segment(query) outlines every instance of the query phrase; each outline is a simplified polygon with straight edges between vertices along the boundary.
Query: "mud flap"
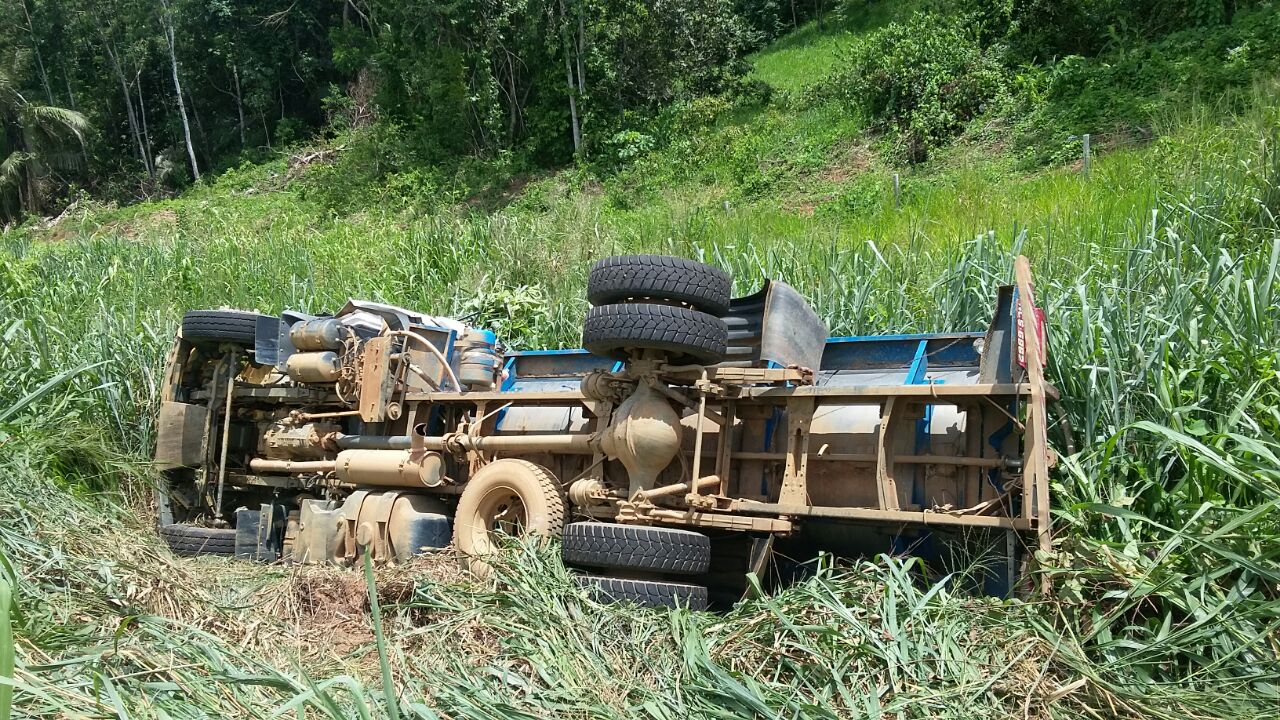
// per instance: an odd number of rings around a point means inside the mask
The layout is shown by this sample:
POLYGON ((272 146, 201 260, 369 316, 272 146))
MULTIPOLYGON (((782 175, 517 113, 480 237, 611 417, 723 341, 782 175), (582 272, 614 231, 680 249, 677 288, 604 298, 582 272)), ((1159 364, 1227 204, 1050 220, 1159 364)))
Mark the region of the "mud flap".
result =
POLYGON ((279 504, 262 504, 260 511, 241 508, 236 511, 236 529, 235 558, 270 563, 275 562, 281 558, 283 539, 287 514, 285 507, 279 504))

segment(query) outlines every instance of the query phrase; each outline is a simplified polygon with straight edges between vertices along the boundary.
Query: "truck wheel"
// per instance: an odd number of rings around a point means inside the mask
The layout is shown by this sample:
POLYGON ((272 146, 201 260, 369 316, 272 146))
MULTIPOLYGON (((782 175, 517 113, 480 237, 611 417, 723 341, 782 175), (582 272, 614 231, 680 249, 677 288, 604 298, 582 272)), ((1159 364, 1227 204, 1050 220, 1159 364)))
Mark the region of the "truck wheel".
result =
POLYGON ((193 310, 184 314, 182 321, 182 337, 194 343, 207 342, 224 342, 251 346, 255 344, 257 320, 264 315, 254 312, 235 310, 193 310))
POLYGON ((159 533, 166 543, 176 555, 185 556, 213 555, 233 557, 235 551, 236 529, 209 528, 185 524, 160 525, 159 533))
POLYGON ((497 460, 485 466, 467 481, 458 503, 455 519, 454 543, 457 549, 464 554, 468 568, 478 577, 487 577, 492 570, 483 557, 496 552, 496 539, 502 534, 514 537, 559 537, 563 531, 566 508, 565 501, 554 475, 545 468, 528 461, 508 458, 497 460))
POLYGON ((600 602, 629 602, 648 607, 661 608, 686 607, 692 610, 705 610, 707 606, 707 588, 700 585, 584 575, 576 575, 575 579, 579 586, 589 589, 593 598, 600 602))
POLYGON ((729 332, 723 319, 707 313, 680 307, 650 304, 618 304, 591 308, 585 318, 582 337, 583 346, 593 354, 625 360, 632 350, 656 350, 668 353, 670 362, 674 364, 688 363, 715 364, 724 360, 729 332))
POLYGON ((629 301, 652 299, 682 303, 694 309, 718 316, 727 314, 732 290, 732 280, 728 273, 716 267, 684 258, 655 255, 626 255, 605 258, 594 264, 588 279, 587 296, 592 305, 600 306, 629 301))
POLYGON ((711 557, 710 538, 700 533, 685 530, 594 522, 577 522, 565 527, 562 545, 562 559, 568 565, 603 568, 631 569, 678 574, 701 574, 708 570, 711 557))

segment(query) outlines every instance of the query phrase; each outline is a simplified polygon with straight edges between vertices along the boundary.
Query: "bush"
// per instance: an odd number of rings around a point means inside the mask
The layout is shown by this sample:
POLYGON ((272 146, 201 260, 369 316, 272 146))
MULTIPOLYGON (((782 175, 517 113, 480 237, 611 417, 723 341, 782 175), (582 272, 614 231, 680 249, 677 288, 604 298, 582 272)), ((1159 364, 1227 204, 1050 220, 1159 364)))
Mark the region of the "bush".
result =
POLYGON ((834 217, 866 217, 874 214, 892 202, 892 184, 883 175, 868 172, 858 176, 852 181, 842 186, 832 200, 820 206, 818 210, 821 214, 834 217))
POLYGON ((458 189, 446 178, 447 168, 427 163, 415 151, 410 134, 404 127, 390 121, 382 121, 365 128, 351 131, 338 138, 339 151, 332 160, 311 165, 302 176, 299 186, 302 196, 336 215, 342 215, 372 207, 387 209, 415 208, 430 209, 458 200, 458 189))
POLYGON ((1015 56, 1025 60, 1043 62, 1070 55, 1092 56, 1139 39, 1155 40, 1172 33, 1192 28, 1210 28, 1232 23, 1238 11, 1265 3, 1255 0, 960 0, 960 12, 969 15, 985 41, 1005 41, 1015 56))
MULTIPOLYGON (((1122 51, 1109 52, 1095 58, 1070 56, 1045 67, 1020 68, 1013 90, 1025 106, 1014 134, 1021 153, 1030 165, 1063 161, 1066 138, 1089 131, 1103 147, 1150 140, 1161 118, 1207 101, 1224 110, 1247 99, 1251 85, 1280 71, 1280 13, 1272 11, 1240 12, 1231 25, 1191 28, 1169 34, 1157 42, 1136 43, 1122 51)), ((1068 154, 1075 156, 1080 146, 1071 144, 1068 154)))
POLYGON ((898 152, 906 161, 919 162, 962 129, 966 122, 983 112, 988 102, 1007 91, 1008 79, 999 47, 983 48, 976 33, 959 20, 919 12, 903 23, 895 22, 858 40, 843 53, 837 69, 813 91, 817 99, 836 99, 869 123, 897 133, 898 152))

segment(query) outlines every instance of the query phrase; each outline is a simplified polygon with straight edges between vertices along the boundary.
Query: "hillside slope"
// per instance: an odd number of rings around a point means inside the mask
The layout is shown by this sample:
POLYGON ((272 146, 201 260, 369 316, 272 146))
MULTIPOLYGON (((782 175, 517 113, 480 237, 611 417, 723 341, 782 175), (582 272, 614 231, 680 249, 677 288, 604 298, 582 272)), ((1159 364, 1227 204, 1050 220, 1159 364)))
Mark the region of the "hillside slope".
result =
MULTIPOLYGON (((994 106, 920 163, 902 161, 891 129, 870 125, 841 100, 814 96, 847 52, 906 11, 806 27, 760 52, 739 96, 704 98, 672 113, 673 133, 623 137, 631 154, 619 167, 512 177, 499 159, 466 177, 407 171, 370 182, 346 173, 368 159, 361 137, 232 171, 175 199, 119 208, 80 205, 57 220, 6 232, 0 257, 0 508, 0 565, 16 611, 0 618, 0 664, 6 627, 14 634, 16 710, 23 716, 224 716, 300 712, 334 718, 392 716, 377 675, 380 652, 392 665, 401 717, 1142 717, 1273 717, 1280 694, 1280 441, 1280 300, 1275 281, 1280 258, 1280 95, 1275 77, 1253 68, 1191 103, 1192 88, 1140 85, 1115 96, 1103 120, 1149 105, 1133 137, 1099 127, 1101 151, 1085 177, 1063 126, 1052 128, 1064 157, 1046 160, 1042 138, 1007 123, 1063 117, 1082 95, 1015 117, 994 106), (151 537, 147 501, 159 367, 181 312, 192 307, 331 310, 353 295, 477 319, 520 347, 576 345, 591 260, 628 251, 697 256, 732 270, 740 293, 773 276, 799 287, 838 334, 983 328, 994 286, 1008 279, 1013 255, 1030 254, 1051 327, 1051 375, 1075 434, 1052 438, 1061 456, 1055 483, 1056 556, 1043 558, 1057 593, 1045 603, 1002 603, 919 586, 899 559, 837 565, 776 597, 748 599, 728 616, 601 607, 578 592, 551 553, 516 548, 493 586, 462 579, 449 556, 378 574, 391 647, 375 647, 359 575, 346 570, 250 567, 216 559, 176 560, 151 537)), ((1222 33, 1257 33, 1275 13, 1248 16, 1222 33)), ((1172 58, 1182 39, 1130 52, 1172 58)))

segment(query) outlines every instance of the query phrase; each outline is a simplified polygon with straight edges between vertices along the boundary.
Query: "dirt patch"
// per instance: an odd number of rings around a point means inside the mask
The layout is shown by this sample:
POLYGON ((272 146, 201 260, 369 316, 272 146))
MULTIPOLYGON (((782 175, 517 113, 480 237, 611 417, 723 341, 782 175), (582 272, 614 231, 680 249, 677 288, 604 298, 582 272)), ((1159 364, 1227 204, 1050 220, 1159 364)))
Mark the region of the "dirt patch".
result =
POLYGON ((495 211, 507 206, 517 198, 532 181, 539 179, 534 176, 525 174, 516 176, 504 183, 487 186, 464 201, 467 206, 487 212, 495 211))
POLYGON ((799 215, 805 217, 812 217, 814 214, 818 205, 813 201, 806 201, 794 207, 792 210, 799 215))
MULTIPOLYGON (((352 567, 322 566, 293 566, 280 583, 264 587, 253 599, 258 602, 251 615, 279 618, 295 653, 316 666, 337 665, 347 672, 373 678, 379 670, 369 602, 362 567, 358 564, 352 567)), ((455 554, 449 551, 417 557, 406 563, 375 568, 375 577, 385 633, 404 652, 420 644, 436 644, 439 638, 421 637, 406 631, 430 622, 429 614, 418 608, 406 609, 400 606, 412 602, 421 582, 451 585, 463 583, 469 578, 455 554)))
MULTIPOLYGON (((167 235, 176 230, 178 222, 177 213, 171 209, 163 209, 152 213, 139 215, 121 220, 110 220, 91 230, 96 234, 117 235, 124 238, 135 240, 147 235, 161 234, 167 235)), ((73 232, 79 232, 84 228, 73 228, 73 232)))
POLYGON ((842 183, 868 170, 871 166, 874 155, 869 146, 861 141, 845 145, 835 152, 831 163, 821 170, 817 176, 820 180, 833 183, 842 183))
POLYGON ((312 572, 305 571, 297 574, 291 588, 293 602, 297 610, 295 618, 299 648, 304 656, 330 654, 333 660, 348 658, 374 642, 365 583, 362 575, 352 571, 326 572, 312 572))

